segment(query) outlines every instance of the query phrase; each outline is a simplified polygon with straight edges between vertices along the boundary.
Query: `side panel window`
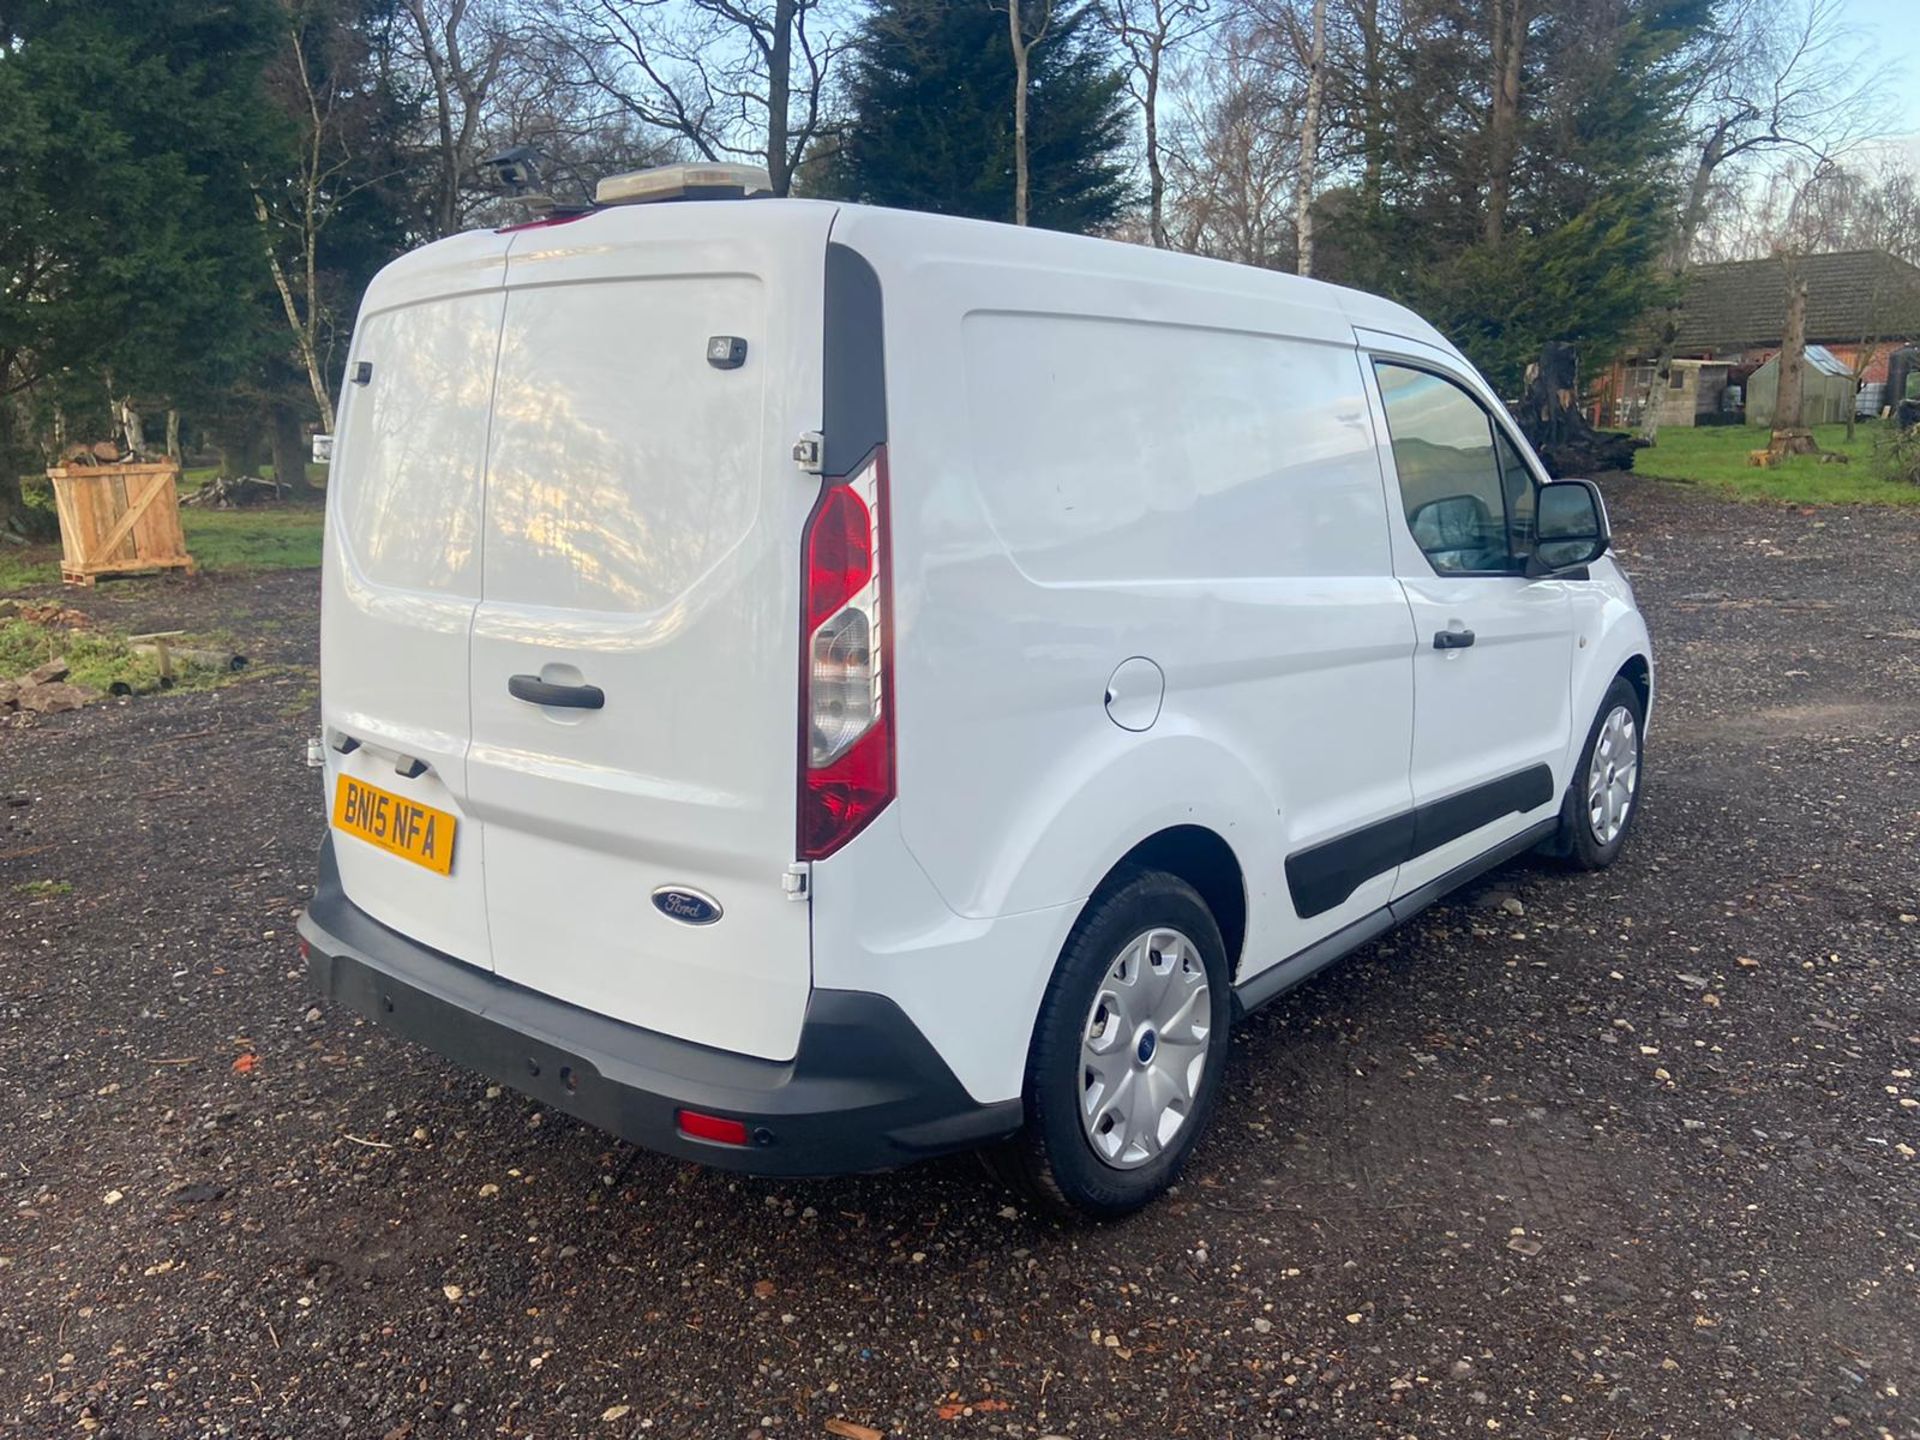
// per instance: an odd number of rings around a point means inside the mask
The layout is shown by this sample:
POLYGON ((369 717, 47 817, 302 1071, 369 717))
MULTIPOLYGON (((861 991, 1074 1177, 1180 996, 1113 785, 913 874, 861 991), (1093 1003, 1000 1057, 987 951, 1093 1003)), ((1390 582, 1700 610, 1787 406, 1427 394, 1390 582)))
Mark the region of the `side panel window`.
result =
POLYGON ((1532 480, 1503 437, 1496 451, 1496 433, 1487 412, 1467 392, 1440 376, 1407 366, 1376 360, 1375 367, 1385 408, 1404 509, 1412 536, 1438 573, 1510 573, 1519 536, 1509 537, 1509 489, 1525 482, 1525 506, 1531 517, 1532 480))
POLYGON ((1388 519, 1361 374, 1351 348, 1185 326, 1064 315, 975 311, 964 320, 967 399, 978 492, 996 534, 1022 572, 1043 583, 1389 575, 1388 519))

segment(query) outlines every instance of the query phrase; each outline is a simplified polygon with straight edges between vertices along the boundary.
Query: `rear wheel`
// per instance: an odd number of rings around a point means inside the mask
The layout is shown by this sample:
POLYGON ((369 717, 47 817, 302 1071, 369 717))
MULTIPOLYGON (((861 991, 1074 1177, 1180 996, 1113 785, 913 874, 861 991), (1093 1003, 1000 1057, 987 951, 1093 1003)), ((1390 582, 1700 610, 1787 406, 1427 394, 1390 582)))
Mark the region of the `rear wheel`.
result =
POLYGON ((1038 1017, 1026 1082, 1027 1123, 1024 1131, 989 1157, 1001 1177, 1055 1212, 1098 1219, 1116 1218, 1144 1206, 1173 1183, 1211 1116, 1229 1043, 1231 1006, 1225 948, 1212 915, 1193 887, 1164 872, 1137 872, 1092 900, 1065 947, 1038 1017))
POLYGON ((1625 677, 1616 677, 1602 700, 1568 790, 1553 848, 1556 854, 1574 868, 1590 870, 1609 866, 1620 854, 1637 812, 1641 781, 1644 707, 1636 688, 1625 677))

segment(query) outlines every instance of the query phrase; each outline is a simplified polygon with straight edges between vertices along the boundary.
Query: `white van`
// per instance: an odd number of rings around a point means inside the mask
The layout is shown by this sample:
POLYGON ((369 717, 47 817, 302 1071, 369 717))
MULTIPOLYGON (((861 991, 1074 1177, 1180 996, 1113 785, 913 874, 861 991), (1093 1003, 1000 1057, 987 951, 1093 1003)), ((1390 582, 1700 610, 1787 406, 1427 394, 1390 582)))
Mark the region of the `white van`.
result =
POLYGON ((814 201, 736 198, 745 182, 699 172, 630 177, 615 189, 633 203, 433 244, 390 265, 370 286, 353 339, 328 499, 321 683, 330 832, 301 934, 318 986, 341 1003, 551 1106, 669 1155, 770 1175, 867 1171, 974 1146, 1055 1207, 1105 1217, 1139 1207, 1174 1180, 1217 1099, 1233 1021, 1482 871, 1537 845, 1588 868, 1611 862, 1633 824, 1652 680, 1649 641, 1591 484, 1549 481, 1488 385, 1437 332, 1397 304, 1303 279, 1096 239, 814 201))

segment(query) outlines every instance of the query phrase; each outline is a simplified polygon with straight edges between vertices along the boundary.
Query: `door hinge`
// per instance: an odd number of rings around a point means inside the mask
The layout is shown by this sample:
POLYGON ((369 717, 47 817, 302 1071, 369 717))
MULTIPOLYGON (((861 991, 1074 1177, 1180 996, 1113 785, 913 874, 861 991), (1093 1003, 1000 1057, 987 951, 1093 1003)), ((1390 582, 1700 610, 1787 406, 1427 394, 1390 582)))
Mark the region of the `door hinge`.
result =
POLYGON ((789 900, 807 900, 810 896, 810 864, 806 862, 798 862, 789 866, 782 877, 782 888, 789 900))
POLYGON ((822 472, 824 456, 824 437, 820 432, 810 431, 802 434, 795 442, 792 448, 792 458, 797 467, 805 473, 818 474, 822 472))

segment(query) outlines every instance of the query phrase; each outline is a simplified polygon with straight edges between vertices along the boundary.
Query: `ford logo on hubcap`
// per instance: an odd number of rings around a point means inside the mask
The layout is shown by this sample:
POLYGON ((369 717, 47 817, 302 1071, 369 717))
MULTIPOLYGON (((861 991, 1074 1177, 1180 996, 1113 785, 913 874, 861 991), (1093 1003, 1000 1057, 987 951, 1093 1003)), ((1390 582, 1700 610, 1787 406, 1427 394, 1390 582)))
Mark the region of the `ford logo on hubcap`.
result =
POLYGON ((713 923, 722 917, 722 908, 717 901, 701 892, 681 887, 662 887, 652 892, 652 903, 665 917, 685 924, 704 925, 713 923))

